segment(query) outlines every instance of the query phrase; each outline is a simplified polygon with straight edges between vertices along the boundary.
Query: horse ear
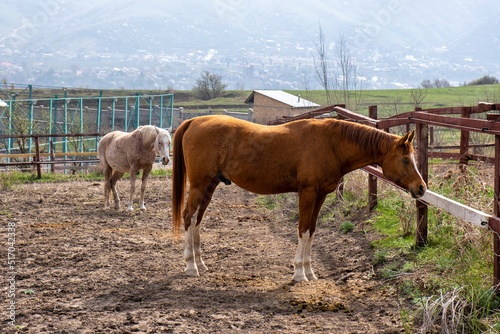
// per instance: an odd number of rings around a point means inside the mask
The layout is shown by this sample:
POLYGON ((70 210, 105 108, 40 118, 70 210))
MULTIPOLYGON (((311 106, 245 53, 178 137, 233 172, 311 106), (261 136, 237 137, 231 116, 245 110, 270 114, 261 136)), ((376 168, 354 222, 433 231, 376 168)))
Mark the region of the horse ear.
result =
POLYGON ((403 136, 402 137, 398 139, 397 144, 399 146, 405 145, 406 141, 407 142, 409 134, 409 132, 403 136))
POLYGON ((415 133, 414 129, 413 131, 407 133, 398 140, 398 145, 404 145, 408 143, 409 144, 411 144, 414 138, 415 133))
POLYGON ((414 138, 415 134, 415 130, 413 130, 406 135, 408 135, 407 142, 411 144, 414 138))

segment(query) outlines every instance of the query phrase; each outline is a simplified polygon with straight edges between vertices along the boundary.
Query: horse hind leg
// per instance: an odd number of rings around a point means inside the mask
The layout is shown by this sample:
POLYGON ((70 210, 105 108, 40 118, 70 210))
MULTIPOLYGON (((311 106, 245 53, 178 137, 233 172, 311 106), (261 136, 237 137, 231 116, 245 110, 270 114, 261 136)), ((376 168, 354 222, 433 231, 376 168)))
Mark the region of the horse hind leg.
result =
POLYGON ((214 192, 221 180, 215 177, 209 185, 205 191, 202 201, 197 213, 197 222, 195 227, 193 231, 193 235, 194 251, 195 261, 199 270, 208 270, 204 262, 201 257, 201 244, 200 235, 201 221, 206 210, 210 202, 214 192))
POLYGON ((186 231, 186 235, 184 257, 186 264, 185 272, 191 276, 199 276, 199 270, 207 270, 207 267, 201 257, 201 246, 200 233, 201 223, 204 213, 210 202, 213 194, 217 186, 220 182, 218 178, 214 178, 207 186, 203 187, 206 190, 202 191, 197 188, 192 186, 190 187, 187 206, 184 212, 184 219, 186 231))
POLYGON ((105 179, 104 186, 104 209, 109 209, 110 205, 109 202, 109 198, 111 187, 111 177, 113 172, 112 167, 106 164, 103 171, 105 179))
POLYGON ((110 187, 112 191, 114 198, 115 206, 115 210, 119 210, 120 205, 120 201, 116 188, 116 184, 119 179, 124 175, 124 173, 116 171, 115 171, 112 176, 110 180, 110 187))

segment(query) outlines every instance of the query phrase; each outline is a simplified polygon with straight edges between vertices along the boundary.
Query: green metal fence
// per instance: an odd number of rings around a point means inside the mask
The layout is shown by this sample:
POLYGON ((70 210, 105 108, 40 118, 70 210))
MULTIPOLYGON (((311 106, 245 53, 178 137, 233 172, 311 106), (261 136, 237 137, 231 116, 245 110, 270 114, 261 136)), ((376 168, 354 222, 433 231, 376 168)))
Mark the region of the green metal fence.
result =
MULTIPOLYGON (((22 90, 0 88, 0 98, 7 103, 6 107, 0 109, 0 135, 64 134, 73 133, 105 133, 116 130, 131 131, 142 125, 155 125, 161 128, 168 128, 172 126, 173 106, 174 94, 142 94, 136 91, 135 95, 115 96, 103 96, 103 91, 98 91, 98 96, 92 96, 86 97, 69 95, 67 89, 61 89, 60 93, 50 97, 35 95, 31 85, 22 90)), ((54 146, 60 152, 73 152, 96 151, 99 138, 73 139, 65 136, 62 141, 55 143, 40 143, 47 146, 47 152, 54 146)), ((31 153, 34 149, 32 138, 28 138, 24 141, 7 138, 0 140, 0 153, 31 153)))

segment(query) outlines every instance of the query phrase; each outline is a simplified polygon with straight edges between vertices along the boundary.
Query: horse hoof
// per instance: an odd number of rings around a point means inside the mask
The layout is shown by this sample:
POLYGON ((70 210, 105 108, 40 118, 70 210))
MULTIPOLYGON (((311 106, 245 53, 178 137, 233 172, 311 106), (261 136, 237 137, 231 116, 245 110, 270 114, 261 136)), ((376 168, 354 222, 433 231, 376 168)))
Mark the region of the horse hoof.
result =
POLYGON ((297 275, 299 274, 294 274, 292 278, 295 282, 307 282, 309 281, 307 277, 303 274, 297 275))
POLYGON ((310 281, 316 280, 318 279, 316 275, 313 273, 307 275, 307 279, 310 281))
POLYGON ((140 210, 142 211, 146 211, 146 207, 141 207, 140 210))
POLYGON ((188 276, 195 277, 200 276, 198 270, 194 268, 187 269, 187 267, 185 271, 188 276))
POLYGON ((206 271, 208 270, 207 266, 203 263, 199 264, 197 264, 198 270, 201 271, 206 271))

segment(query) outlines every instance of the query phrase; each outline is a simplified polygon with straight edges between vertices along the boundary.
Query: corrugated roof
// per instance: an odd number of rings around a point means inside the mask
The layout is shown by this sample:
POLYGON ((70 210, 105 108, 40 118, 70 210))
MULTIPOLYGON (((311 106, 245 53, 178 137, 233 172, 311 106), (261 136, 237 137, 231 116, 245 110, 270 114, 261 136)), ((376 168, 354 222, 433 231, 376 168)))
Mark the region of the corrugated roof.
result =
POLYGON ((250 96, 245 100, 245 103, 250 103, 254 101, 254 97, 255 93, 259 93, 268 97, 286 104, 294 108, 302 108, 319 107, 319 105, 313 102, 307 100, 295 95, 285 92, 281 90, 254 90, 250 96))

